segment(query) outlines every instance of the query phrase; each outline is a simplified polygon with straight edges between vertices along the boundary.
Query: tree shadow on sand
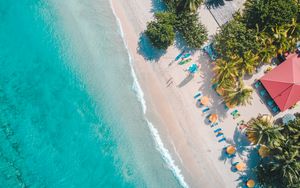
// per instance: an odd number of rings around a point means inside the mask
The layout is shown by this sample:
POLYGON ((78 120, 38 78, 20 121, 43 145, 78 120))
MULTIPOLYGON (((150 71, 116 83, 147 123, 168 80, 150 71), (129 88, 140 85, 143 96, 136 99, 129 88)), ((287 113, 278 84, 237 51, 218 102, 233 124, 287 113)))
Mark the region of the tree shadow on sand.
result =
POLYGON ((225 4, 224 0, 206 0, 205 5, 206 3, 206 5, 209 9, 213 8, 211 9, 216 8, 222 6, 226 5, 225 4))
POLYGON ((158 61, 161 57, 162 56, 166 53, 166 50, 160 50, 156 48, 152 45, 150 41, 144 32, 140 35, 140 36, 138 44, 138 48, 137 50, 139 54, 143 56, 145 60, 152 61, 158 61))

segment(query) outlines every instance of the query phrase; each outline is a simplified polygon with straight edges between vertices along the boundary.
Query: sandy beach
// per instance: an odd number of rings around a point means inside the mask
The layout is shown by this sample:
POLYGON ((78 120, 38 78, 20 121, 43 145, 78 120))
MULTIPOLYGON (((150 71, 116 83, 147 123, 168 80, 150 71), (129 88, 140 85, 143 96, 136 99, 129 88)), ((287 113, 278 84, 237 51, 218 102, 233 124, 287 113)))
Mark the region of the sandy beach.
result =
MULTIPOLYGON (((158 130, 164 142, 182 171, 186 181, 190 187, 225 187, 235 187, 234 181, 237 177, 218 159, 225 144, 219 144, 209 126, 204 125, 204 117, 196 106, 193 97, 194 93, 198 90, 201 77, 197 76, 191 80, 187 81, 185 72, 183 71, 184 67, 179 67, 176 63, 170 64, 180 51, 174 47, 168 49, 167 53, 160 58, 159 61, 154 62, 146 61, 143 56, 139 53, 139 46, 138 46, 140 35, 146 28, 146 22, 151 20, 153 15, 151 11, 155 5, 150 1, 145 0, 141 1, 137 1, 131 0, 126 2, 117 0, 112 1, 114 10, 121 21, 122 28, 125 34, 125 38, 134 61, 135 71, 137 72, 138 78, 144 92, 148 108, 149 109, 147 114, 158 130), (174 80, 168 87, 168 79, 174 80)), ((192 55, 198 59, 200 53, 196 53, 192 55)), ((205 58, 198 61, 209 61, 205 58)), ((204 18, 208 21, 214 18, 204 18)), ((215 25, 211 24, 212 28, 215 25)))
MULTIPOLYGON (((159 131, 165 145, 172 155, 176 165, 182 170, 182 173, 189 187, 226 187, 230 188, 238 186, 240 174, 231 171, 231 160, 224 159, 222 155, 222 149, 229 144, 237 144, 242 141, 238 136, 236 125, 238 121, 242 120, 247 121, 252 117, 256 117, 259 113, 264 114, 271 114, 266 106, 260 102, 259 98, 254 91, 252 105, 238 108, 242 117, 234 121, 229 112, 224 110, 221 98, 211 89, 212 65, 207 56, 198 50, 192 56, 194 63, 201 63, 200 71, 193 77, 189 77, 185 70, 189 65, 180 66, 172 61, 180 52, 178 43, 169 48, 166 53, 151 61, 145 58, 152 55, 142 34, 146 27, 146 23, 153 18, 153 12, 157 10, 161 10, 160 4, 156 1, 146 0, 141 0, 137 1, 133 0, 124 1, 118 0, 112 0, 112 6, 117 16, 120 20, 125 39, 134 62, 134 67, 144 92, 148 109, 146 115, 152 122, 159 131), (219 143, 213 129, 206 122, 206 118, 207 114, 203 113, 201 108, 197 107, 196 101, 193 97, 198 91, 211 98, 211 113, 217 113, 219 116, 219 123, 222 128, 227 141, 219 143)), ((207 28, 210 37, 217 32, 218 26, 215 20, 204 5, 199 10, 200 20, 207 28)), ((254 80, 264 74, 261 72, 245 81, 249 85, 253 84, 254 80)), ((237 159, 243 160, 247 160, 247 156, 240 155, 237 159)))

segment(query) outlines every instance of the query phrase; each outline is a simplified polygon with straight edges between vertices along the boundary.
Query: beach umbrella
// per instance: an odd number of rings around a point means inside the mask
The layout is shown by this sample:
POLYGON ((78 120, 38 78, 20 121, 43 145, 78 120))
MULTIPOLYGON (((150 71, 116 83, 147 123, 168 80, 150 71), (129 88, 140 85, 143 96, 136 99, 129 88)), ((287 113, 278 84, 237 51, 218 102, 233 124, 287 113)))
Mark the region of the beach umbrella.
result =
POLYGON ((291 114, 287 114, 283 116, 285 117, 282 118, 283 124, 285 124, 285 125, 289 123, 291 121, 295 120, 296 119, 295 115, 291 114))
POLYGON ((218 115, 216 114, 212 114, 209 116, 209 120, 213 123, 215 123, 218 119, 218 115))
POLYGON ((238 171, 244 171, 246 167, 245 163, 241 162, 240 162, 235 166, 238 171))
POLYGON ((207 106, 209 102, 209 98, 207 96, 203 96, 201 99, 201 101, 200 101, 202 105, 207 106))
POLYGON ((224 92, 224 89, 220 87, 219 86, 216 90, 216 91, 219 95, 223 96, 224 92))
POLYGON ((267 146, 263 145, 261 145, 258 151, 259 155, 263 158, 269 156, 270 152, 270 150, 267 146))
POLYGON ((248 180, 246 184, 248 188, 253 188, 255 185, 255 181, 251 179, 249 180, 248 180))
POLYGON ((231 145, 226 148, 226 152, 230 155, 234 154, 236 152, 236 148, 233 146, 231 145))

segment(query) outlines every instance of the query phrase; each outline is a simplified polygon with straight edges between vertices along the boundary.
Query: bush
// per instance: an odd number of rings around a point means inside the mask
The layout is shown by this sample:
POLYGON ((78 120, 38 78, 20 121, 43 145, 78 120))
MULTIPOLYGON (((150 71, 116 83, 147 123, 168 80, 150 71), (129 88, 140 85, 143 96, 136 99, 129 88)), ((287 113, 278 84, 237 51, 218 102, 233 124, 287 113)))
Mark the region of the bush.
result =
POLYGON ((175 21, 175 15, 171 13, 166 12, 162 12, 160 13, 156 13, 155 16, 155 20, 150 22, 147 26, 147 30, 145 32, 146 35, 150 40, 154 47, 165 50, 171 45, 172 45, 175 38, 175 33, 173 25, 174 25, 175 21))
POLYGON ((205 27, 200 23, 198 19, 197 14, 189 12, 183 12, 185 13, 180 13, 177 17, 177 21, 176 26, 177 30, 181 33, 186 42, 189 47, 194 48, 200 48, 204 43, 207 39, 207 31, 205 27))
POLYGON ((256 52, 259 46, 257 42, 256 41, 256 34, 254 30, 248 29, 246 27, 243 23, 237 20, 233 20, 222 26, 220 32, 215 36, 215 40, 214 44, 216 49, 221 56, 227 60, 233 55, 236 55, 240 57, 243 57, 246 52, 249 51, 256 52))
POLYGON ((245 5, 245 22, 249 28, 255 29, 257 24, 260 31, 264 30, 265 29, 269 32, 271 32, 271 28, 274 28, 276 25, 279 26, 286 24, 291 22, 293 18, 296 19, 298 15, 298 8, 296 3, 295 0, 248 0, 245 5))

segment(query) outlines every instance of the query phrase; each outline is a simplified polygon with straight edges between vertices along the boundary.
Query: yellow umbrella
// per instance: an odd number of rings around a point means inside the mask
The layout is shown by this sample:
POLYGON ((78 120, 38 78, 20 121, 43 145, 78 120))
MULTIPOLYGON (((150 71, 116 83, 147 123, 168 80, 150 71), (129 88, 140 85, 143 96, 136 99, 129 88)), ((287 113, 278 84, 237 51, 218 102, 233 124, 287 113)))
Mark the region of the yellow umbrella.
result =
POLYGON ((230 155, 234 154, 236 152, 236 148, 233 146, 231 145, 226 148, 226 152, 230 155))
POLYGON ((226 106, 231 109, 235 107, 237 105, 231 104, 228 102, 227 101, 226 106))
POLYGON ((255 185, 255 181, 251 179, 249 180, 248 180, 246 184, 248 188, 253 188, 255 185))
POLYGON ((209 102, 209 98, 207 96, 203 96, 201 99, 200 103, 201 101, 201 105, 202 104, 206 106, 207 106, 209 102))
POLYGON ((236 165, 236 169, 239 171, 244 171, 246 167, 245 163, 241 162, 240 162, 236 165))
POLYGON ((263 145, 261 145, 258 152, 259 152, 259 155, 263 158, 269 156, 270 152, 270 150, 267 146, 263 145))
POLYGON ((212 114, 209 116, 209 120, 213 123, 215 123, 218 119, 218 115, 216 114, 212 114))

